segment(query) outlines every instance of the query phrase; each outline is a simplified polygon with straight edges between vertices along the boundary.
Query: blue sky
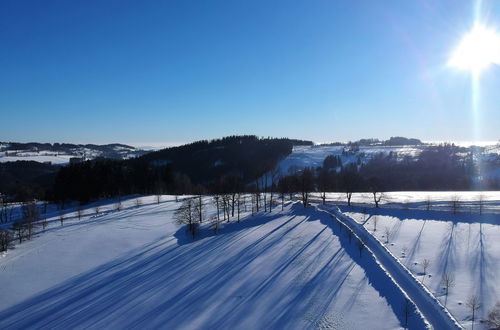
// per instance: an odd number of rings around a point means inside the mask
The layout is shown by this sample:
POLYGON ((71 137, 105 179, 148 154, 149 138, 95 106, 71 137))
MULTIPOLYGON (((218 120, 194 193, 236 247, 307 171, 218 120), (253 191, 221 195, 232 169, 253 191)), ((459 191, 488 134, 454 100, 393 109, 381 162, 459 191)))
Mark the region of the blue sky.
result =
MULTIPOLYGON (((186 142, 235 134, 302 138, 317 141, 344 141, 370 137, 385 138, 398 135, 420 138, 424 140, 470 141, 476 138, 493 141, 500 139, 500 67, 492 66, 480 76, 480 107, 476 114, 471 109, 471 74, 446 66, 452 50, 474 23, 474 1, 443 0, 393 1, 237 1, 76 1, 40 1, 4 0, 0 3, 0 106, 1 120, 0 141, 25 141, 98 143, 117 142, 141 144, 186 142)), ((490 27, 500 30, 500 1, 483 1, 480 17, 490 27)))

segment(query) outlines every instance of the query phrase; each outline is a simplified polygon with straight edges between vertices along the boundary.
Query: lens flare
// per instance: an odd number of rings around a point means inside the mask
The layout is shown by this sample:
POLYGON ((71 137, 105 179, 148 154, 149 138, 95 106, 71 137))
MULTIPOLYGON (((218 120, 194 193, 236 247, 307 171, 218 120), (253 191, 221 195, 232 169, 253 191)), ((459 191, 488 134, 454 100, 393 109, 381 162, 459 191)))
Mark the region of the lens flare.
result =
POLYGON ((453 54, 448 63, 448 65, 461 69, 478 73, 485 69, 492 64, 500 64, 500 35, 496 33, 496 31, 489 29, 477 23, 472 30, 467 34, 463 38, 453 53, 453 54))

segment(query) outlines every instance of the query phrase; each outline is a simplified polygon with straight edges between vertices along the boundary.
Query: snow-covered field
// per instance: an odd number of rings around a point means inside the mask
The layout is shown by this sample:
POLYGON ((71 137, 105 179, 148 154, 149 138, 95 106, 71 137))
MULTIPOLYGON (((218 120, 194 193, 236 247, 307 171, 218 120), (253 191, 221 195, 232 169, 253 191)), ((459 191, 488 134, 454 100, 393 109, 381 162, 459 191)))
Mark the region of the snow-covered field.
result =
MULTIPOLYGON (((240 223, 234 222, 225 225, 217 236, 206 229, 198 240, 188 238, 184 230, 173 223, 173 212, 180 204, 166 195, 158 205, 152 197, 142 197, 142 206, 136 207, 134 198, 123 202, 123 211, 113 211, 113 201, 101 206, 100 215, 95 217, 92 205, 80 221, 71 209, 62 227, 57 217, 52 218, 49 227, 30 241, 17 246, 0 259, 0 329, 44 328, 49 329, 89 328, 240 329, 312 329, 399 329, 405 325, 404 307, 405 296, 367 251, 359 251, 358 246, 347 237, 328 214, 290 203, 282 211, 278 206, 270 213, 246 214, 240 223)), ((423 329, 424 323, 417 312, 408 318, 409 328, 423 329)), ((214 210, 211 206, 206 213, 213 214, 214 210)))
MULTIPOLYGON (((281 173, 286 174, 300 170, 306 167, 318 167, 323 165, 323 161, 326 157, 331 155, 340 157, 344 165, 350 163, 358 162, 365 163, 375 156, 381 153, 386 155, 392 152, 398 159, 402 159, 407 156, 413 158, 417 157, 420 153, 428 147, 428 145, 418 146, 360 146, 358 151, 350 151, 349 146, 333 146, 315 145, 313 146, 295 146, 291 154, 284 158, 278 165, 281 173)), ((485 146, 484 153, 482 154, 483 160, 496 160, 500 152, 500 146, 497 144, 485 146)), ((486 177, 500 177, 499 169, 496 166, 481 174, 486 177)))
POLYGON ((291 154, 289 155, 279 163, 279 167, 282 173, 286 174, 297 169, 301 169, 305 167, 317 167, 323 165, 323 161, 328 155, 340 156, 343 164, 356 162, 359 156, 360 160, 361 161, 365 162, 374 156, 380 153, 387 154, 391 152, 396 153, 399 157, 403 157, 407 155, 413 157, 418 155, 426 147, 414 146, 393 147, 391 146, 361 146, 356 153, 348 153, 344 154, 341 152, 345 149, 347 150, 350 148, 343 146, 315 146, 295 146, 291 154))
MULTIPOLYGON (((351 207, 344 205, 339 206, 342 212, 362 225, 397 257, 403 265, 439 299, 462 325, 471 328, 471 312, 466 303, 470 297, 477 296, 482 306, 477 313, 475 328, 482 328, 478 320, 486 318, 488 312, 500 299, 500 192, 494 192, 399 192, 386 194, 385 204, 378 209, 372 206, 371 194, 355 194, 352 201, 360 203, 351 207), (443 280, 446 274, 452 277, 454 282, 447 296, 443 284, 443 280), (479 195, 483 196, 484 203, 482 214, 479 214, 479 195), (450 201, 458 198, 459 204, 458 209, 454 212, 450 201), (426 258, 430 263, 424 276, 423 262, 426 258), (427 211, 427 199, 432 200, 427 211)), ((329 200, 341 200, 344 196, 337 194, 329 194, 329 200)))
POLYGON ((4 163, 4 162, 27 161, 34 161, 38 162, 43 163, 49 162, 54 165, 64 165, 69 163, 69 159, 75 156, 71 155, 50 153, 45 153, 35 154, 37 153, 22 154, 14 156, 5 156, 5 153, 0 153, 0 162, 4 163))
POLYGON ((8 144, 0 144, 0 163, 20 161, 34 161, 42 163, 46 163, 49 162, 54 165, 64 165, 69 164, 71 157, 82 157, 86 159, 94 159, 100 157, 106 157, 113 153, 112 158, 117 158, 126 159, 133 158, 145 153, 145 151, 131 147, 116 145, 112 147, 107 147, 107 151, 89 148, 83 146, 75 148, 66 148, 59 152, 47 150, 39 150, 35 149, 27 150, 7 150, 8 144))

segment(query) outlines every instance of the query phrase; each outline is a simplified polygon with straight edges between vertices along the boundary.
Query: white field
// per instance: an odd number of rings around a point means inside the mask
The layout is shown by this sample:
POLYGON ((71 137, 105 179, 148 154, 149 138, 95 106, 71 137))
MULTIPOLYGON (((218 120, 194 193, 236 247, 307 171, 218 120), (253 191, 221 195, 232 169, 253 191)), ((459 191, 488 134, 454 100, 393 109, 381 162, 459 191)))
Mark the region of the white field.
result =
POLYGON ((345 164, 357 161, 358 155, 364 163, 365 162, 372 157, 379 153, 388 153, 393 152, 398 154, 398 156, 402 157, 406 155, 416 157, 425 147, 414 146, 400 147, 396 146, 392 147, 376 146, 364 146, 360 147, 359 152, 353 155, 348 155, 342 156, 342 152, 345 146, 295 146, 291 154, 281 161, 278 165, 282 173, 286 174, 295 169, 301 169, 305 167, 315 167, 322 166, 325 158, 330 155, 341 156, 343 164, 345 164), (360 156, 363 152, 364 156, 360 156))
MULTIPOLYGON (((403 294, 366 250, 361 253, 334 224, 331 217, 312 208, 305 209, 298 204, 286 204, 284 212, 277 206, 272 213, 245 214, 241 222, 227 223, 217 236, 205 228, 200 238, 193 241, 184 230, 173 223, 172 214, 180 204, 166 195, 158 206, 153 196, 141 198, 143 205, 136 208, 133 198, 124 202, 122 211, 113 211, 113 200, 103 205, 99 216, 94 216, 92 204, 81 220, 76 219, 74 210, 69 210, 64 225, 60 226, 58 218, 54 216, 46 230, 38 233, 32 240, 16 246, 0 259, 0 329, 25 329, 29 328, 62 329, 82 328, 101 329, 143 328, 184 329, 401 329, 405 321, 402 313, 404 298, 403 294)), ((419 314, 412 314, 409 320, 409 329, 419 329, 425 326, 419 314)), ((206 212, 214 214, 211 206, 206 212)))
MULTIPOLYGON (((500 298, 500 192, 399 192, 386 194, 384 202, 379 209, 374 208, 371 194, 354 194, 353 201, 356 205, 349 207, 343 202, 340 208, 344 213, 361 224, 396 256, 448 309, 465 328, 472 328, 471 313, 466 304, 469 297, 476 296, 480 299, 482 307, 477 313, 475 329, 481 329, 483 325, 477 321, 487 316, 488 312, 500 298), (442 281, 445 273, 453 276, 455 283, 446 296, 442 281), (459 207, 455 215, 452 211, 450 200, 457 197, 459 201, 459 207), (479 206, 478 197, 481 193, 485 199, 483 214, 479 215, 479 206), (423 274, 422 261, 426 258, 431 262, 425 277, 423 274), (426 201, 429 196, 432 202, 430 210, 427 211, 426 201), (386 228, 389 229, 389 244, 386 238, 386 228)), ((329 199, 339 202, 346 199, 342 194, 329 194, 329 199)))
MULTIPOLYGON (((379 153, 388 154, 392 152, 400 159, 406 156, 414 158, 418 156, 427 146, 361 146, 356 154, 351 154, 341 155, 345 146, 295 146, 291 154, 284 158, 278 165, 281 173, 286 174, 299 170, 305 167, 318 167, 323 165, 323 160, 330 155, 340 156, 343 164, 357 162, 358 158, 364 164, 379 153)), ((485 160, 497 159, 500 152, 500 144, 485 146, 485 150, 482 156, 485 160)), ((500 178, 500 169, 496 166, 481 173, 482 176, 492 178, 500 178)))

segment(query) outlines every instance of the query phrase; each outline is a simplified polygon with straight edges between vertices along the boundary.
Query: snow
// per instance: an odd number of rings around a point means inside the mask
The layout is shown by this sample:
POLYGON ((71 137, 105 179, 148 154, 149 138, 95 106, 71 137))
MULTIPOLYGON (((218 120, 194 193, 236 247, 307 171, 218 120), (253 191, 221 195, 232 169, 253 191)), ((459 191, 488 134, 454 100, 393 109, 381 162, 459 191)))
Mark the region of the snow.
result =
POLYGON ((305 167, 315 167, 322 166, 324 159, 330 155, 340 156, 343 163, 344 164, 356 162, 359 157, 362 162, 365 162, 379 153, 388 154, 391 152, 396 153, 400 157, 408 156, 415 157, 426 147, 424 146, 360 146, 358 152, 352 152, 349 154, 341 155, 344 149, 348 150, 348 146, 315 146, 294 146, 291 154, 281 161, 278 165, 282 173, 286 174, 305 167))
MULTIPOLYGON (((141 197, 143 206, 135 207, 135 197, 123 202, 123 211, 113 211, 114 201, 107 201, 98 216, 93 215, 93 205, 89 206, 81 221, 76 219, 73 208, 69 210, 63 227, 54 213, 49 226, 30 241, 17 246, 0 259, 0 282, 2 286, 2 298, 0 302, 0 329, 49 328, 53 329, 94 328, 236 329, 288 328, 295 329, 313 328, 328 329, 401 329, 405 323, 401 308, 406 296, 366 250, 360 255, 355 243, 351 242, 328 214, 290 203, 282 211, 278 206, 270 213, 246 214, 240 223, 225 224, 217 236, 204 227, 200 238, 193 240, 186 236, 185 229, 175 225, 172 218, 173 212, 180 204, 170 196, 163 196, 163 201, 158 205, 153 196, 141 197)), ((409 329, 426 328, 418 312, 409 318, 409 329)), ((213 208, 209 206, 208 214, 214 214, 213 208)))
MULTIPOLYGON (((382 154, 387 155, 392 152, 399 161, 407 157, 414 160, 424 150, 430 145, 412 146, 360 146, 358 151, 350 151, 349 146, 336 146, 314 145, 312 146, 293 146, 292 153, 279 162, 278 167, 282 174, 286 174, 293 173, 306 167, 319 167, 323 165, 323 160, 330 155, 339 156, 343 164, 356 163, 366 163, 378 154, 382 154), (342 154, 345 149, 346 153, 342 154)), ((480 159, 484 162, 492 162, 492 167, 480 174, 485 178, 500 178, 500 169, 498 168, 496 160, 500 154, 500 144, 485 146, 484 153, 481 154, 480 159)), ((468 153, 457 153, 462 156, 466 156, 468 153)))
MULTIPOLYGON (((343 214, 353 219, 383 245, 421 283, 437 298, 462 325, 468 329, 472 327, 471 313, 466 304, 468 298, 475 295, 479 298, 482 306, 476 315, 475 329, 481 329, 482 325, 477 321, 484 318, 499 299, 500 289, 500 192, 394 192, 389 194, 386 202, 378 209, 373 207, 368 194, 355 194, 352 199, 360 204, 350 207, 339 205, 343 214), (445 274, 454 276, 455 283, 446 296, 442 281, 445 274), (456 195, 461 204, 456 214, 452 212, 450 202, 456 195), (478 194, 483 194, 485 202, 483 212, 479 215, 478 194), (424 277, 422 263, 424 259, 430 260, 430 265, 424 277), (430 211, 426 209, 425 201, 429 196, 432 201, 430 211), (389 243, 386 243, 386 227, 390 232, 389 243)), ((340 195, 330 194, 331 199, 340 198, 340 195)))
POLYGON ((337 208, 332 208, 324 207, 332 211, 332 216, 342 223, 355 233, 358 239, 375 255, 382 266, 399 285, 402 291, 406 293, 411 301, 415 303, 420 312, 424 315, 425 319, 431 323, 433 328, 438 329, 461 329, 460 325, 451 315, 428 290, 416 280, 406 268, 398 261, 396 257, 382 246, 379 241, 369 234, 366 228, 351 218, 345 215, 337 208))
POLYGON ((4 162, 27 161, 35 161, 40 163, 49 162, 54 165, 61 165, 68 164, 70 158, 75 156, 67 155, 57 155, 32 155, 4 156, 0 156, 0 162, 4 163, 4 162))

